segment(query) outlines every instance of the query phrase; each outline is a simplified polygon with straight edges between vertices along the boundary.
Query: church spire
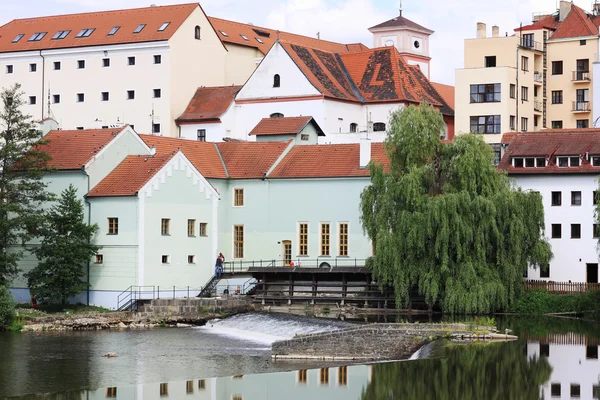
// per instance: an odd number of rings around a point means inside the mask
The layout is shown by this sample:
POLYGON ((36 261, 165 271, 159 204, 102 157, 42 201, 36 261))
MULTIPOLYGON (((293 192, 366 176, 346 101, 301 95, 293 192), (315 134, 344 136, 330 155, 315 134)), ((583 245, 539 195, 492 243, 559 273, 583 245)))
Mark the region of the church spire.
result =
POLYGON ((402 6, 402 0, 400 0, 399 15, 402 16, 403 7, 402 6))

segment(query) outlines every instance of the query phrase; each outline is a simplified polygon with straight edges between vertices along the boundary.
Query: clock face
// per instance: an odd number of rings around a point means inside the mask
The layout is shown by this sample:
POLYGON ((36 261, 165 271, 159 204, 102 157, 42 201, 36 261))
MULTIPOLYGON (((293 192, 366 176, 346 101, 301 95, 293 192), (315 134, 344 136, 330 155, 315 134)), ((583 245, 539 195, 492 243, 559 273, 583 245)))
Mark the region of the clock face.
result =
POLYGON ((394 44, 395 44, 393 40, 388 40, 385 42, 385 46, 394 46, 394 44))
POLYGON ((413 45, 415 45, 413 46, 417 49, 419 49, 421 45, 419 41, 417 40, 415 40, 413 45))

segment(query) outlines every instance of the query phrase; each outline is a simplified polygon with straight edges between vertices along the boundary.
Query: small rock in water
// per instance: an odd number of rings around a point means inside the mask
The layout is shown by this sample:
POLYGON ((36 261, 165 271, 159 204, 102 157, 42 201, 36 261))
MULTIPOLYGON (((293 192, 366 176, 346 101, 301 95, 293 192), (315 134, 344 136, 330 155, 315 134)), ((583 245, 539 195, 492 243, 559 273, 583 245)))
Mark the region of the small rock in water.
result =
POLYGON ((111 352, 104 354, 103 357, 114 358, 112 357, 117 357, 117 353, 113 352, 111 352))

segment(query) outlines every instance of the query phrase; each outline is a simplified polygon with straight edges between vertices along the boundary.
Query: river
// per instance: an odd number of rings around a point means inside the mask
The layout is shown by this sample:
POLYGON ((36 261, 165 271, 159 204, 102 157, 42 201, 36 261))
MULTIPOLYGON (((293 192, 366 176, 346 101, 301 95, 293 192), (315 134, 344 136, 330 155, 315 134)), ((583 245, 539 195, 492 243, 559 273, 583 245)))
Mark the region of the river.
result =
POLYGON ((518 341, 495 344, 457 345, 439 341, 429 345, 408 361, 359 365, 297 361, 271 361, 270 344, 274 340, 290 337, 297 333, 307 333, 344 328, 349 323, 273 314, 245 314, 198 328, 167 328, 141 331, 45 333, 0 333, 0 398, 11 396, 30 399, 181 399, 253 400, 258 399, 309 399, 313 400, 390 399, 596 399, 599 391, 600 367, 598 352, 600 341, 600 324, 555 318, 504 318, 497 321, 500 329, 511 328, 519 337, 518 341), (117 358, 101 357, 108 352, 118 352, 117 358))

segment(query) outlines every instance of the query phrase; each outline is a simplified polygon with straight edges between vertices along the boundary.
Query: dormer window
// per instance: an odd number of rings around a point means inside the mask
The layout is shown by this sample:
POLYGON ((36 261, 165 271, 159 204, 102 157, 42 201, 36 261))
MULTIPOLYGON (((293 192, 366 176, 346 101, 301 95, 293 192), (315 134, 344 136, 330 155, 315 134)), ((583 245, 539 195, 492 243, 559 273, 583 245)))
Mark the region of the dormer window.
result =
POLYGON ((571 168, 576 168, 580 166, 581 162, 580 157, 578 156, 559 156, 556 158, 557 162, 556 163, 558 167, 562 168, 573 167, 571 168))
POLYGON ((264 42, 260 39, 256 37, 255 36, 256 41, 261 44, 264 44, 264 42))
POLYGON ((280 87, 280 76, 279 74, 275 74, 274 76, 273 87, 276 88, 280 87))
POLYGON ((20 41, 24 36, 24 34, 19 34, 13 39, 12 43, 16 43, 20 41))
POLYGON ((221 30, 218 31, 224 36, 227 37, 230 36, 225 32, 221 30))
POLYGON ((569 166, 569 157, 557 157, 557 166, 561 168, 565 168, 569 166))
POLYGON ((170 22, 166 22, 162 24, 158 30, 158 32, 162 32, 163 31, 169 26, 170 22))
POLYGON ((95 28, 84 28, 76 35, 76 39, 77 38, 89 37, 95 30, 95 28))
POLYGON ((272 113, 270 116, 270 118, 284 118, 284 114, 280 113, 272 113))
POLYGON ((600 167, 600 156, 594 156, 592 157, 591 158, 591 162, 592 166, 596 167, 600 167))
POLYGON ((196 26, 195 29, 195 34, 194 32, 195 38, 196 40, 200 40, 201 38, 201 30, 200 26, 196 26))
POLYGON ((570 167, 579 167, 580 165, 580 158, 578 157, 570 157, 569 164, 570 167))
POLYGON ((39 33, 34 33, 30 38, 28 41, 39 41, 48 33, 46 32, 41 32, 39 33))
POLYGON ((146 24, 140 24, 134 31, 133 33, 136 34, 140 33, 144 28, 145 28, 146 24))
POLYGON ((536 167, 539 168, 545 168, 546 166, 546 159, 543 157, 538 157, 540 158, 536 158, 536 167))
POLYGON ((245 41, 249 41, 249 40, 245 35, 241 34, 240 35, 245 41))
POLYGON ((524 165, 524 159, 522 158, 513 158, 513 167, 518 168, 522 168, 524 165))
POLYGON ((351 123, 350 126, 350 132, 352 133, 356 133, 358 130, 358 124, 356 123, 351 123))
POLYGON ((116 26, 112 28, 108 34, 108 36, 112 36, 113 35, 120 29, 120 26, 116 26))
POLYGON ((535 166, 535 159, 533 158, 525 158, 525 167, 528 168, 534 168, 535 166))

